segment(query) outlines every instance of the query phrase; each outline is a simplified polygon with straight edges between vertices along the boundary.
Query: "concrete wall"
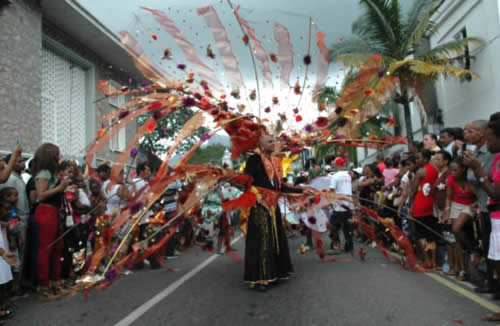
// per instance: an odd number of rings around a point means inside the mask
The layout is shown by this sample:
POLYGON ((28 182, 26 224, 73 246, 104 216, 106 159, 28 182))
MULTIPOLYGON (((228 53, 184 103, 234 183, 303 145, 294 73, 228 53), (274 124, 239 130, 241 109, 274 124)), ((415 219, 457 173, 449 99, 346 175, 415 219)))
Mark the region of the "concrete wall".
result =
POLYGON ((445 80, 441 79, 436 84, 439 107, 443 110, 444 122, 445 126, 454 127, 463 127, 465 123, 478 119, 488 119, 491 114, 500 110, 500 94, 498 90, 500 83, 500 68, 498 64, 498 53, 500 53, 500 45, 499 0, 469 0, 465 1, 451 0, 445 3, 435 19, 439 24, 438 31, 430 41, 433 47, 450 40, 465 27, 468 35, 481 38, 487 43, 481 47, 475 46, 471 47, 471 53, 475 58, 471 63, 471 70, 480 75, 481 79, 470 82, 453 79, 445 80))
POLYGON ((33 154, 39 143, 41 136, 41 54, 42 20, 41 9, 35 5, 33 0, 28 2, 21 1, 13 1, 11 5, 0 11, 0 127, 0 150, 11 151, 18 139, 24 151, 33 154))
MULTIPOLYGON (((43 19, 41 9, 30 1, 15 1, 0 12, 0 126, 0 153, 10 152, 18 140, 27 154, 33 154, 40 144, 41 134, 41 97, 42 75, 41 50, 43 44, 50 47, 57 54, 72 60, 72 56, 82 58, 89 65, 84 68, 89 70, 87 87, 88 93, 87 108, 90 115, 87 121, 87 142, 90 143, 94 138, 100 125, 100 117, 110 112, 112 108, 106 100, 95 103, 97 99, 103 98, 105 95, 95 90, 100 79, 112 79, 123 85, 128 85, 128 76, 102 59, 78 41, 48 20, 43 19)), ((113 160, 117 154, 108 150, 104 150, 97 156, 103 160, 113 160)), ((138 127, 133 123, 126 128, 127 141, 133 138, 138 127)))

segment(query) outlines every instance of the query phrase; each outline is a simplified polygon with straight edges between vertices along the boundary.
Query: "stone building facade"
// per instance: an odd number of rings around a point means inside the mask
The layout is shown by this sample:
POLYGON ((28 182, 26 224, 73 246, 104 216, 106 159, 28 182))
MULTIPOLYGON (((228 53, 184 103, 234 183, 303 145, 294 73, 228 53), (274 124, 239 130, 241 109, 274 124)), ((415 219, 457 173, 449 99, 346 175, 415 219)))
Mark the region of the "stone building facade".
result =
MULTIPOLYGON (((31 0, 15 1, 0 11, 0 98, 0 153, 9 152, 18 140, 27 156, 31 156, 39 145, 47 140, 60 146, 63 156, 82 160, 86 149, 94 138, 100 126, 100 117, 108 113, 125 100, 103 100, 104 94, 96 90, 100 79, 110 79, 118 86, 126 85, 134 87, 138 81, 142 80, 142 76, 135 68, 115 36, 90 15, 73 0, 46 0, 39 2, 31 0), (81 37, 91 33, 91 38, 81 37)), ((137 127, 133 122, 113 140, 107 150, 98 153, 96 164, 104 160, 113 160, 118 153, 135 134, 137 127)))

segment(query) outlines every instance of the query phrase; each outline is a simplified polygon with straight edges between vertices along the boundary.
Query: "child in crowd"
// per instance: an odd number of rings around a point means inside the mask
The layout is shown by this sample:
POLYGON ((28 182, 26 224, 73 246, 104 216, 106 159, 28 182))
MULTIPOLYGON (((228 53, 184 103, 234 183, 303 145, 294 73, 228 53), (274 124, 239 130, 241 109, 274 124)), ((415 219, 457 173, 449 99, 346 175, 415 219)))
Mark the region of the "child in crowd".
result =
POLYGON ((8 247, 7 238, 7 229, 9 225, 8 221, 11 216, 11 212, 12 204, 5 200, 0 199, 0 320, 8 318, 13 313, 12 306, 9 302, 9 282, 13 280, 13 274, 12 276, 11 266, 15 267, 19 265, 19 261, 16 254, 10 252, 8 247))
POLYGON ((448 177, 447 184, 448 185, 446 207, 443 214, 443 221, 447 223, 450 219, 452 223, 452 230, 459 244, 455 244, 451 253, 451 260, 457 262, 458 274, 457 279, 461 280, 465 280, 465 266, 463 250, 469 252, 471 251, 472 247, 471 241, 468 238, 464 229, 467 223, 471 222, 474 215, 473 211, 473 207, 477 199, 475 187, 466 179, 466 167, 461 157, 457 157, 449 166, 451 175, 448 177))
MULTIPOLYGON (((19 248, 22 248, 24 239, 23 240, 18 228, 19 220, 17 216, 16 208, 16 204, 18 199, 18 191, 13 187, 4 187, 0 192, 0 200, 7 201, 11 206, 10 216, 7 221, 7 236, 8 244, 10 251, 19 257, 19 248)), ((19 284, 19 268, 15 267, 13 271, 14 282, 12 284, 12 288, 11 290, 13 294, 17 294, 20 289, 18 288, 19 284)))

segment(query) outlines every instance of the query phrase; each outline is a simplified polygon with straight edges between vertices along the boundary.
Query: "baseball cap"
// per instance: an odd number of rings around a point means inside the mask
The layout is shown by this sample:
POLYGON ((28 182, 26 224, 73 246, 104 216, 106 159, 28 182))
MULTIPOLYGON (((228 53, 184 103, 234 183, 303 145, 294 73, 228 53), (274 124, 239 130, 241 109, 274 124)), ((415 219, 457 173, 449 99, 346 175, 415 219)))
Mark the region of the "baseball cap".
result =
POLYGON ((344 165, 345 161, 342 157, 337 157, 334 162, 336 166, 340 166, 344 165))

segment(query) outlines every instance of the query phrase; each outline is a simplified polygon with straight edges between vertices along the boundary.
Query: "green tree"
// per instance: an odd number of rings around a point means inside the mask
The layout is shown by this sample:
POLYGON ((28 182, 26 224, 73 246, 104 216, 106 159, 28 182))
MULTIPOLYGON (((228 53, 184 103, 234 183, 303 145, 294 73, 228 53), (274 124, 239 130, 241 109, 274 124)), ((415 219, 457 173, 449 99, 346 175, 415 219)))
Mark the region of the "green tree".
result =
POLYGON ((193 155, 189 161, 190 164, 209 164, 218 165, 222 164, 222 160, 226 147, 221 144, 212 144, 214 145, 209 145, 203 148, 198 148, 193 155))
POLYGON ((465 78, 478 77, 467 69, 456 68, 453 63, 462 61, 468 52, 468 46, 473 42, 479 44, 483 42, 479 39, 471 37, 444 43, 425 52, 421 45, 436 31, 436 23, 431 19, 442 1, 434 0, 413 0, 413 6, 405 16, 398 0, 359 0, 364 12, 353 24, 352 29, 354 37, 331 46, 331 61, 339 60, 348 65, 360 67, 363 62, 370 57, 377 54, 382 56, 383 70, 399 78, 400 93, 396 96, 396 102, 403 106, 408 140, 409 145, 413 140, 413 132, 410 115, 410 103, 413 99, 412 91, 421 96, 426 83, 435 81, 439 76, 465 78))
MULTIPOLYGON (((158 121, 158 124, 155 129, 151 134, 147 133, 143 137, 139 146, 140 151, 148 155, 160 156, 168 152, 169 148, 168 144, 169 140, 173 140, 176 134, 181 130, 184 125, 195 113, 195 111, 189 108, 180 108, 166 117, 158 121)), ((208 128, 202 127, 196 131, 193 135, 189 137, 181 144, 177 150, 177 153, 185 153, 196 143, 197 143, 202 135, 208 132, 208 128)), ((141 125, 147 121, 151 117, 152 113, 138 117, 138 124, 141 125)))

